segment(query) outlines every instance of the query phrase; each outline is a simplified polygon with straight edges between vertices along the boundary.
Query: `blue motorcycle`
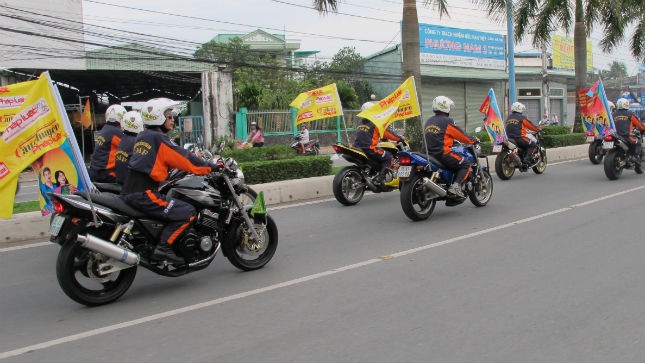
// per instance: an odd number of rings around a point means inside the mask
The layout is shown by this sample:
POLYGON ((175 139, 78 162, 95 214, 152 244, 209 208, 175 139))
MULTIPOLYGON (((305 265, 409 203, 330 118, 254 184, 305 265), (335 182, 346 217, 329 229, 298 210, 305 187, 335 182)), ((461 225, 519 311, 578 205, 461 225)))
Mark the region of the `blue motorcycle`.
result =
POLYGON ((401 183, 400 198, 402 208, 407 217, 414 221, 424 220, 430 217, 435 207, 437 201, 445 201, 447 206, 455 206, 464 202, 468 197, 475 206, 480 207, 484 206, 491 200, 493 189, 493 181, 489 172, 488 161, 485 155, 481 155, 481 149, 479 145, 455 146, 451 149, 472 163, 468 181, 463 185, 466 196, 461 197, 448 193, 448 188, 453 183, 454 173, 445 167, 442 163, 431 156, 417 152, 401 151, 398 154, 400 165, 398 172, 398 177, 401 183), (480 159, 485 160, 485 166, 480 163, 480 159))

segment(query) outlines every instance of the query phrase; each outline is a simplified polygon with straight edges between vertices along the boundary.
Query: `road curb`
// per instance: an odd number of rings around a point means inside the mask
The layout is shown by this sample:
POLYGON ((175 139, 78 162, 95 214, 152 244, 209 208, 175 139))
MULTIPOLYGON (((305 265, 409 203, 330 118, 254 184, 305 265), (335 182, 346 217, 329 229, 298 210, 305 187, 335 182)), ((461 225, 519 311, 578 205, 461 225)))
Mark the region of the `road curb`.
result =
MULTIPOLYGON (((317 177, 252 185, 250 186, 257 192, 264 192, 266 205, 270 206, 329 197, 333 196, 332 187, 333 176, 317 177)), ((49 226, 49 217, 44 217, 38 212, 16 214, 11 220, 0 220, 0 229, 2 237, 0 245, 42 238, 47 238, 47 233, 49 226)), ((588 144, 578 145, 551 149, 547 149, 547 158, 550 163, 587 157, 588 144)), ((494 167, 494 156, 489 156, 489 166, 494 167)))

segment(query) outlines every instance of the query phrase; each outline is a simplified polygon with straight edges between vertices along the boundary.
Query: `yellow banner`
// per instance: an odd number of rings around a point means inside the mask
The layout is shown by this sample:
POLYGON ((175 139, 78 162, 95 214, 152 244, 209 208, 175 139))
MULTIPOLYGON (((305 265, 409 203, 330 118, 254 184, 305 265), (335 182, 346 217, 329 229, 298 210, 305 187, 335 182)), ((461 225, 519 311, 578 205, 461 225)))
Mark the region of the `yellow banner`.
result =
POLYGON ((20 109, 25 101, 28 92, 37 81, 29 81, 9 85, 11 86, 0 86, 0 132, 4 132, 14 116, 20 109))
POLYGON ((33 162, 48 151, 58 148, 64 142, 67 137, 60 108, 47 75, 43 73, 37 81, 26 82, 2 87, 2 97, 10 97, 23 98, 20 107, 16 109, 14 115, 6 125, 0 137, 0 199, 3 205, 0 209, 0 218, 11 218, 16 187, 20 173, 33 162), (26 83, 31 87, 25 87, 26 83))
POLYGON ((421 114, 415 84, 414 77, 409 77, 392 93, 386 97, 360 113, 356 116, 368 119, 374 123, 378 129, 382 136, 386 128, 395 121, 418 116, 421 114))
POLYGON ((324 118, 343 115, 342 107, 335 83, 299 94, 290 104, 290 106, 298 109, 295 124, 298 125, 302 123, 324 118))
POLYGON ((80 121, 84 129, 85 128, 86 129, 90 127, 92 122, 91 116, 90 103, 89 97, 88 97, 81 115, 81 121, 80 121))
MULTIPOLYGON (((553 63, 553 68, 560 69, 575 70, 574 43, 573 38, 559 35, 553 35, 553 53, 552 57, 553 63)), ((592 41, 587 41, 587 70, 592 72, 593 68, 592 41)))

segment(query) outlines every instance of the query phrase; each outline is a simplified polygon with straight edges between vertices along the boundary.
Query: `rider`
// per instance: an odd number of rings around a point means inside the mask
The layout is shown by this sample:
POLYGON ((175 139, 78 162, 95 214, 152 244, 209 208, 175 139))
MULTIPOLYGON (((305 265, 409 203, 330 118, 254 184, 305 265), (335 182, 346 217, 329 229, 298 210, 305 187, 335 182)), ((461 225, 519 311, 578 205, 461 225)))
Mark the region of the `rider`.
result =
POLYGON ((108 107, 105 116, 106 122, 95 141, 94 151, 90 160, 89 175, 92 181, 97 182, 112 183, 116 182, 115 162, 117 148, 123 135, 121 128, 121 122, 126 111, 123 106, 114 104, 108 107))
POLYGON ((462 185, 467 179, 471 169, 468 161, 456 153, 451 150, 455 139, 465 144, 474 144, 479 142, 479 138, 470 136, 460 129, 449 116, 451 109, 454 105, 453 101, 447 97, 443 96, 437 96, 432 103, 432 108, 435 114, 427 120, 424 126, 424 132, 427 150, 427 153, 437 159, 448 168, 455 173, 454 181, 448 189, 448 192, 456 196, 461 197, 465 196, 462 190, 462 185))
POLYGON ((138 111, 130 111, 125 113, 121 124, 123 131, 123 136, 117 149, 115 169, 116 173, 116 182, 123 185, 128 172, 128 162, 133 150, 134 145, 137 134, 144 130, 142 117, 138 111))
POLYGON ((174 198, 167 198, 158 191, 159 183, 167 179, 170 168, 176 168, 193 174, 202 175, 221 169, 221 165, 216 165, 199 158, 171 141, 167 134, 174 128, 174 119, 173 110, 175 103, 171 100, 162 98, 148 100, 144 105, 141 114, 145 128, 136 138, 132 154, 129 161, 129 170, 122 189, 121 196, 124 201, 137 210, 145 211, 148 215, 164 220, 165 225, 161 233, 161 238, 151 258, 157 260, 169 260, 173 262, 183 262, 182 258, 176 256, 171 246, 190 225, 195 217, 196 211, 194 207, 188 203, 174 198))
POLYGON ((526 137, 527 129, 538 133, 542 128, 537 127, 522 114, 526 109, 525 105, 519 102, 514 102, 511 106, 512 113, 505 122, 505 127, 508 139, 517 145, 520 149, 524 151, 524 158, 523 162, 528 165, 532 164, 533 154, 536 149, 537 145, 535 142, 526 137))
MULTIPOLYGON (((391 163, 393 156, 391 153, 380 148, 377 145, 381 139, 379 131, 375 124, 370 121, 370 120, 363 118, 360 125, 356 129, 356 139, 355 137, 354 147, 361 149, 368 157, 380 163, 379 173, 374 179, 375 184, 383 184, 384 182, 386 169, 391 163)), ((398 142, 402 142, 406 139, 386 129, 385 130, 383 137, 384 138, 398 142)), ((361 112, 373 105, 373 102, 368 101, 361 108, 361 112)), ((371 99, 375 99, 375 95, 371 95, 371 99)))
POLYGON ((305 144, 309 142, 309 132, 306 125, 304 123, 301 127, 301 133, 300 131, 298 142, 299 140, 299 144, 298 146, 301 154, 305 154, 305 144))
POLYGON ((635 164, 635 169, 640 170, 641 167, 640 162, 640 157, 641 149, 640 138, 637 138, 632 135, 632 130, 635 128, 642 132, 645 131, 645 127, 634 113, 629 110, 629 106, 630 104, 628 100, 624 98, 617 99, 616 106, 617 110, 612 115, 616 129, 616 133, 625 140, 629 147, 630 152, 632 155, 632 159, 635 164))

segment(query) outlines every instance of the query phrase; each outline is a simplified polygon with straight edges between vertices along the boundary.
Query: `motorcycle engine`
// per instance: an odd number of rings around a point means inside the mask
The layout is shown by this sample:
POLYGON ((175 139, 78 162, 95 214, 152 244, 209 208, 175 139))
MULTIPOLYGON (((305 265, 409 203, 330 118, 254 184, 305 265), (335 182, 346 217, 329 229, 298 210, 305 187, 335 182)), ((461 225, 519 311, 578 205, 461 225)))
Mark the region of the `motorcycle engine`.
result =
POLYGON ((203 259, 209 256, 213 248, 219 240, 219 229, 218 216, 216 213, 205 210, 198 216, 197 221, 188 231, 179 242, 176 248, 187 261, 195 261, 203 259))

